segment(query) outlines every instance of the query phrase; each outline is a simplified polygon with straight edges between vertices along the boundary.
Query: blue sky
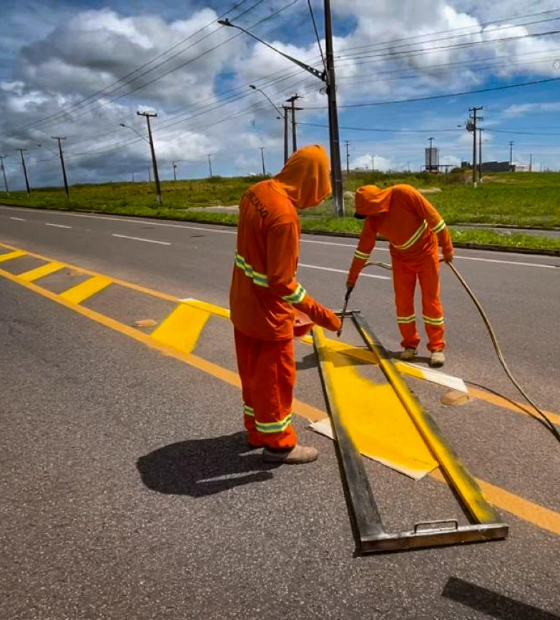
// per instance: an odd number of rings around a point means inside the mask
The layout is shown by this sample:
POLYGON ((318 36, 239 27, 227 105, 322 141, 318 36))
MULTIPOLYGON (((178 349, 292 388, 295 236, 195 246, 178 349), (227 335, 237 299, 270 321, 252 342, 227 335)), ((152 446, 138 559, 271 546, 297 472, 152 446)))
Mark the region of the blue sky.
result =
MULTIPOLYGON (((22 187, 21 172, 14 148, 26 148, 32 185, 60 184, 59 164, 51 151, 55 146, 51 135, 67 135, 65 149, 71 182, 147 179, 150 153, 140 136, 146 130, 135 110, 144 105, 158 111, 153 126, 162 178, 171 178, 175 160, 180 178, 208 175, 208 153, 212 156, 214 174, 246 174, 260 171, 260 146, 264 147, 268 170, 275 173, 282 163, 282 124, 265 98, 247 87, 255 82, 279 105, 293 93, 302 94, 298 143, 327 142, 327 129, 303 124, 326 124, 326 101, 319 81, 244 35, 228 40, 237 32, 216 26, 216 17, 234 6, 233 2, 193 0, 187 3, 80 0, 71 2, 0 0, 0 147, 13 188, 22 187)), ((415 98, 560 77, 560 10, 547 0, 527 5, 516 0, 493 5, 477 0, 379 0, 332 0, 341 127, 353 127, 361 130, 341 130, 341 141, 349 140, 352 167, 370 167, 373 156, 377 169, 421 168, 429 136, 433 137, 443 163, 455 164, 471 157, 471 135, 463 128, 471 106, 484 106, 484 159, 509 159, 509 140, 514 141, 514 160, 524 164, 532 154, 535 168, 560 169, 560 82, 434 100, 354 108, 343 106, 415 98)), ((287 53, 315 64, 319 62, 317 44, 305 0, 239 0, 229 15, 287 53)), ((322 2, 312 1, 322 36, 322 2)))

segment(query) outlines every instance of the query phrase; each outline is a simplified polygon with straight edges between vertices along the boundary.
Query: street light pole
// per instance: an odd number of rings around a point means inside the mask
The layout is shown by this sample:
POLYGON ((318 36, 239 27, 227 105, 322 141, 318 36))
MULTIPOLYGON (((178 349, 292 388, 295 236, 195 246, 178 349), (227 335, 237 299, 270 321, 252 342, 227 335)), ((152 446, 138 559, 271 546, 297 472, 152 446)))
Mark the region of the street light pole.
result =
POLYGON ((328 99, 331 172, 334 208, 336 216, 342 216, 344 212, 340 148, 336 91, 332 28, 330 0, 324 0, 326 54, 324 71, 320 71, 313 67, 279 50, 242 27, 232 23, 229 19, 217 20, 220 25, 236 28, 286 58, 325 83, 328 99))
POLYGON ((173 167, 173 171, 174 179, 175 183, 177 180, 177 175, 176 171, 177 169, 177 165, 176 161, 173 161, 172 163, 173 167))
POLYGON ((477 116, 478 111, 482 110, 483 106, 477 107, 476 106, 472 108, 469 108, 469 112, 473 112, 470 120, 467 124, 467 129, 473 132, 473 158, 472 167, 473 171, 472 176, 473 184, 476 188, 477 182, 477 123, 479 120, 483 120, 483 118, 477 116))
POLYGON ((209 168, 210 178, 214 177, 213 176, 212 163, 211 156, 212 155, 208 154, 208 158, 209 168))
POLYGON ((28 196, 30 196, 30 188, 25 160, 23 153, 28 150, 26 149, 15 149, 20 152, 21 157, 21 161, 25 180, 26 188, 28 196))
POLYGON ((295 101, 301 98, 297 93, 285 101, 291 104, 290 109, 291 113, 292 131, 292 151, 293 153, 297 151, 297 140, 296 117, 296 112, 303 108, 295 108, 295 101))
POLYGON ((264 148, 266 147, 260 147, 262 164, 262 170, 263 176, 266 176, 266 172, 264 154, 264 148))
POLYGON ((4 160, 5 156, 0 156, 0 162, 3 174, 4 183, 5 187, 5 192, 8 196, 9 194, 9 190, 7 178, 5 169, 4 160))
POLYGON ((331 161, 331 169, 333 198, 336 215, 341 218, 344 214, 343 188, 341 165, 338 119, 333 45, 330 0, 324 0, 325 37, 326 53, 325 80, 327 85, 327 89, 329 116, 329 130, 331 161))
POLYGON ((284 165, 288 161, 289 155, 289 141, 288 137, 289 127, 289 122, 288 115, 290 108, 287 106, 282 106, 284 113, 284 165))
POLYGON ((51 138, 58 141, 59 153, 61 164, 62 169, 64 186, 67 199, 69 199, 69 191, 67 178, 61 143, 64 140, 66 140, 66 137, 53 137, 51 138))
POLYGON ((157 113, 143 112, 137 111, 137 115, 146 117, 148 134, 151 153, 154 173, 154 177, 156 186, 157 201, 160 206, 162 203, 162 196, 156 157, 152 133, 151 129, 150 118, 157 117, 157 113))
POLYGON ((512 141, 509 142, 510 150, 510 154, 509 161, 510 171, 512 170, 513 166, 513 148, 514 142, 512 141))

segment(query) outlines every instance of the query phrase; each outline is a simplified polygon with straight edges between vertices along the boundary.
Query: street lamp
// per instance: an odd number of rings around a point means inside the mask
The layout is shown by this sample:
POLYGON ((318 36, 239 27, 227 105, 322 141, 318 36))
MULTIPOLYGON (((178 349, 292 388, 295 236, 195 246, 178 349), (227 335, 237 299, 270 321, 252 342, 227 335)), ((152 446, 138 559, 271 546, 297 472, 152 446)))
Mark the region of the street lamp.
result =
POLYGON ((126 128, 132 131, 142 139, 149 144, 150 144, 148 140, 145 137, 132 127, 129 126, 123 123, 120 123, 119 125, 124 128, 126 128))
POLYGON ((284 163, 286 163, 288 159, 288 113, 287 109, 283 105, 283 112, 278 108, 266 93, 265 91, 261 89, 256 86, 252 84, 248 86, 255 91, 260 92, 270 103, 279 115, 281 115, 276 118, 284 121, 284 163))
POLYGON ((277 107, 264 90, 261 89, 254 85, 250 84, 249 87, 250 88, 261 93, 270 103, 276 111, 280 116, 276 118, 283 119, 284 117, 284 113, 277 107))
POLYGON ((330 155, 331 159, 331 172, 335 213, 339 217, 344 215, 343 192, 337 108, 332 32, 330 0, 324 0, 325 28, 325 35, 326 49, 324 70, 320 71, 313 67, 279 50, 242 27, 233 23, 228 19, 217 20, 220 25, 235 28, 246 34, 292 62, 322 81, 326 86, 326 91, 328 98, 330 155))

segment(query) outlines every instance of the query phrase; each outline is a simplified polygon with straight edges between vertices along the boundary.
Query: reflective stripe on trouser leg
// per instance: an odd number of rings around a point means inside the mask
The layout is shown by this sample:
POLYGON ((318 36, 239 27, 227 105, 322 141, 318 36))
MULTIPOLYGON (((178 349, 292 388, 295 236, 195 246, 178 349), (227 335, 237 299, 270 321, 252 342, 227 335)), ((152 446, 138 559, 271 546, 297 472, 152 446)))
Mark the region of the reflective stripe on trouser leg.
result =
POLYGON ((295 380, 295 365, 292 340, 266 341, 251 338, 235 330, 236 349, 245 405, 250 409, 244 411, 244 422, 249 435, 248 440, 251 445, 265 445, 272 448, 291 448, 297 443, 297 436, 291 425, 291 414, 293 391, 295 380))
POLYGON ((393 282, 395 294, 395 301, 398 326, 402 337, 401 346, 405 348, 417 349, 420 341, 416 326, 414 306, 414 293, 416 281, 416 274, 414 270, 398 261, 393 260, 393 282))
POLYGON ((440 300, 439 258, 436 251, 425 259, 420 266, 418 275, 422 296, 422 311, 425 328, 428 338, 428 348, 430 351, 441 350, 445 349, 443 309, 440 300))

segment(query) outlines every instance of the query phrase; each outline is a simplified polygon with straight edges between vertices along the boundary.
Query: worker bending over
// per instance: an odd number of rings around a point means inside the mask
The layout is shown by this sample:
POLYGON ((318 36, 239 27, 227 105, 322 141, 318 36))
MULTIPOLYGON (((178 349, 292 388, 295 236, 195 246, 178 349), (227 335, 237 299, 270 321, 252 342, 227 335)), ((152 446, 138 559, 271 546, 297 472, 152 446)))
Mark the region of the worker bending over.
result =
POLYGON ((237 359, 244 403, 244 423, 248 433, 248 444, 254 448, 263 447, 263 459, 268 462, 295 463, 311 462, 317 458, 317 449, 297 444, 297 435, 292 426, 292 400, 296 374, 293 343, 294 334, 301 335, 294 326, 296 314, 303 313, 317 324, 334 332, 340 327, 340 320, 334 313, 316 302, 296 279, 298 259, 300 228, 297 210, 317 206, 331 192, 328 158, 322 146, 308 146, 294 153, 276 177, 256 184, 246 191, 240 203, 236 254, 230 293, 231 318, 234 326, 237 359))
POLYGON ((453 258, 453 248, 450 236, 444 221, 434 207, 412 186, 400 184, 383 190, 373 185, 363 186, 357 190, 355 198, 355 217, 365 220, 357 249, 355 253, 347 279, 347 288, 352 290, 375 245, 378 232, 388 240, 392 259, 397 321, 402 337, 402 348, 401 359, 410 361, 416 356, 420 339, 416 326, 414 303, 415 286, 417 278, 421 288, 423 318, 428 338, 428 348, 431 352, 430 366, 441 367, 445 361, 444 319, 440 296, 438 243, 441 248, 445 262, 451 262, 453 258))

